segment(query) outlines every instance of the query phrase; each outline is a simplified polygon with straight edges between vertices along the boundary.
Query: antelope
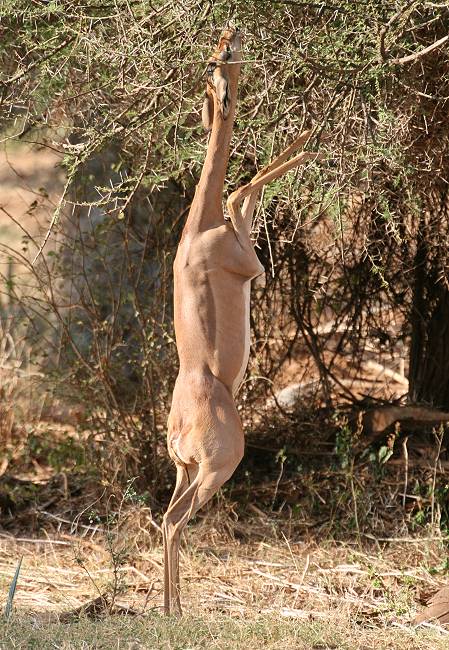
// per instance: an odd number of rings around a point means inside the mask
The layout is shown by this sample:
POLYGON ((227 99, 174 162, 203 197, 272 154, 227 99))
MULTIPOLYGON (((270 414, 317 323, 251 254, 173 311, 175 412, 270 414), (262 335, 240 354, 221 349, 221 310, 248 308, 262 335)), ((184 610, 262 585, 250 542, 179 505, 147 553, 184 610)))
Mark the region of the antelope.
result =
POLYGON ((206 157, 174 261, 174 323, 179 365, 168 422, 168 452, 176 467, 176 485, 162 524, 164 550, 164 613, 181 614, 179 575, 179 552, 180 536, 188 521, 218 490, 231 476, 243 457, 244 449, 244 432, 234 399, 246 371, 250 348, 250 285, 252 280, 264 272, 250 237, 255 206, 262 187, 298 165, 318 159, 319 153, 303 152, 288 160, 309 141, 312 131, 305 131, 282 153, 249 182, 232 193, 227 200, 229 219, 225 219, 222 202, 237 96, 237 87, 241 64, 241 33, 237 28, 229 27, 224 30, 207 68, 207 85, 202 114, 203 126, 210 131, 206 157))

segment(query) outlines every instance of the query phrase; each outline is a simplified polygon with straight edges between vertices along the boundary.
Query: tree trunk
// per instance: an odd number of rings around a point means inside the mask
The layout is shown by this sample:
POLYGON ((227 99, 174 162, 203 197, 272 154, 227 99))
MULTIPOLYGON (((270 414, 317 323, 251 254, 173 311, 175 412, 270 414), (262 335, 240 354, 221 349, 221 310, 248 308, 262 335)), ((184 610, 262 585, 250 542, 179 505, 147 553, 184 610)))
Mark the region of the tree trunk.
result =
POLYGON ((409 381, 409 395, 412 402, 431 405, 438 408, 449 409, 449 293, 443 271, 435 256, 435 247, 432 243, 432 220, 427 222, 424 216, 419 230, 415 260, 415 271, 411 320, 412 331, 411 337, 409 381))

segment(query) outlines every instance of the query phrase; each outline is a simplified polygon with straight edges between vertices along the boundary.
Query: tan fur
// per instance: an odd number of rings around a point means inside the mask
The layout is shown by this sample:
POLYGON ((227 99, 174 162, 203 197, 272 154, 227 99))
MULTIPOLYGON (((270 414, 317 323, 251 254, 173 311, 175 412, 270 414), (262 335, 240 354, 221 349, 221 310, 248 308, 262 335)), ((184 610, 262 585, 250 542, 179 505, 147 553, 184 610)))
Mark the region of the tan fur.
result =
POLYGON ((241 422, 233 397, 246 369, 249 349, 249 319, 248 298, 251 279, 263 272, 250 237, 252 219, 256 200, 263 185, 303 162, 315 158, 317 154, 303 153, 286 163, 286 159, 309 140, 310 132, 303 133, 284 153, 247 185, 233 193, 227 201, 232 223, 224 222, 222 199, 235 109, 240 62, 240 35, 236 30, 228 29, 223 34, 213 59, 220 62, 220 79, 226 80, 229 105, 223 110, 223 87, 215 82, 208 85, 208 103, 210 94, 213 106, 208 105, 203 112, 207 126, 211 121, 211 132, 205 162, 178 249, 174 265, 174 318, 179 367, 168 423, 168 451, 177 468, 176 487, 163 521, 164 555, 164 606, 166 613, 180 613, 178 554, 180 535, 191 516, 229 479, 243 456, 244 436, 241 422), (227 51, 226 62, 219 54, 227 51), (240 204, 247 197, 241 211, 240 204))

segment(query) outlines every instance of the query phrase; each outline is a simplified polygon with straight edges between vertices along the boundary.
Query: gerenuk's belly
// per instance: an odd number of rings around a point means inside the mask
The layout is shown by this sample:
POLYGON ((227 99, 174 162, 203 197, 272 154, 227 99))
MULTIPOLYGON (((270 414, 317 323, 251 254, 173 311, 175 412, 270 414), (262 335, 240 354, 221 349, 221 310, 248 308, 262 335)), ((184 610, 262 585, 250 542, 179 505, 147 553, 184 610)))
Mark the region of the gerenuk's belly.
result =
POLYGON ((246 370, 249 354, 249 302, 250 282, 239 276, 220 270, 199 274, 185 268, 179 273, 175 274, 175 331, 181 370, 188 371, 208 367, 212 374, 216 377, 234 393, 240 385, 246 370))

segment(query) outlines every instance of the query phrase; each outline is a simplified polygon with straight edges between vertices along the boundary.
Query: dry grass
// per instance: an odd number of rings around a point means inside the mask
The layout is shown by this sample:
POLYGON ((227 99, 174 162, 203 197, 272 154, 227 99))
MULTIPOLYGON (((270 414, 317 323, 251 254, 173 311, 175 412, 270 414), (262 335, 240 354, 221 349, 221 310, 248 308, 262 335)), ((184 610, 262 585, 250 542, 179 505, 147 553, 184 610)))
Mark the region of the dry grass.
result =
POLYGON ((447 648, 449 632, 437 627, 414 628, 411 624, 423 593, 436 590, 444 581, 442 562, 445 556, 443 543, 437 537, 381 542, 366 548, 359 544, 319 543, 314 539, 298 542, 266 537, 257 543, 239 543, 220 532, 222 525, 211 514, 187 533, 181 556, 182 593, 186 616, 180 621, 168 620, 161 616, 162 584, 162 549, 156 532, 141 531, 146 509, 133 508, 125 527, 106 532, 93 525, 70 535, 62 523, 58 534, 42 531, 39 542, 2 535, 0 549, 0 588, 3 604, 19 557, 23 554, 24 558, 15 599, 15 613, 10 622, 0 627, 0 648, 54 647, 59 648, 248 648, 346 648, 350 649, 411 648, 429 649, 447 648), (105 611, 97 621, 85 616, 67 623, 60 623, 67 615, 100 595, 109 594, 111 616, 105 611), (128 616, 117 616, 128 611, 128 616))
POLYGON ((154 613, 145 618, 131 619, 124 617, 113 617, 104 622, 84 620, 65 626, 57 624, 43 624, 36 621, 20 621, 6 627, 6 641, 0 647, 6 649, 58 648, 63 649, 110 649, 137 650, 143 649, 158 650, 194 650, 206 648, 213 650, 245 650, 249 648, 271 650, 387 650, 408 648, 406 650, 442 650, 447 648, 447 639, 433 631, 394 630, 374 629, 361 631, 359 626, 342 624, 340 617, 334 617, 324 622, 307 622, 272 616, 258 615, 249 620, 235 619, 219 614, 212 616, 203 614, 199 617, 190 615, 181 620, 165 619, 154 613))

